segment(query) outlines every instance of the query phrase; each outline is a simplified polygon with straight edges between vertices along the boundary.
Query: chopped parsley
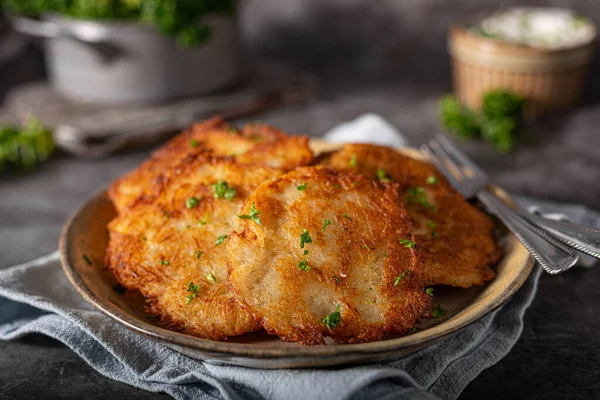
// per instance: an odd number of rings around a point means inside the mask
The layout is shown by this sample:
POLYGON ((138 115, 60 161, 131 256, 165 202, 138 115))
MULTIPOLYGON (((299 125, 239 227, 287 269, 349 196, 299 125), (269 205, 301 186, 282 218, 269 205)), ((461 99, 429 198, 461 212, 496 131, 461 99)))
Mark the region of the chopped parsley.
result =
POLYGON ((357 181, 353 182, 351 185, 352 187, 356 186, 359 182, 357 181))
POLYGON ((190 141, 190 145, 193 149, 194 148, 198 147, 199 143, 197 140, 193 139, 191 140, 190 141))
POLYGON ((217 246, 224 242, 227 238, 229 236, 225 235, 223 235, 218 237, 215 243, 215 246, 217 246))
POLYGON ((354 153, 351 157, 349 164, 350 167, 356 167, 357 165, 357 155, 355 154, 354 153))
POLYGON ((212 185, 213 191, 213 196, 218 199, 223 198, 232 201, 236 193, 236 189, 234 187, 230 187, 224 180, 218 180, 216 184, 212 185))
POLYGON ((366 250, 371 250, 369 246, 365 244, 364 246, 363 244, 363 248, 366 250))
POLYGON ((334 280, 338 283, 340 283, 340 279, 335 275, 334 276, 334 280))
POLYGON ((196 251, 195 254, 196 259, 198 259, 205 253, 201 251, 200 251, 196 251))
POLYGON ((398 239, 401 244, 405 246, 403 247, 410 248, 414 248, 416 243, 415 241, 409 239, 405 239, 399 238, 401 239, 398 239))
POLYGON ((437 232, 432 232, 432 236, 433 238, 437 238, 439 237, 439 233, 437 232))
POLYGON ((258 135, 253 135, 251 138, 252 141, 256 143, 257 142, 261 141, 261 137, 258 135))
POLYGON ((308 255, 309 254, 309 250, 304 250, 303 255, 308 255))
POLYGON ((214 283, 218 282, 216 277, 213 273, 210 273, 206 276, 207 280, 208 280, 214 283))
POLYGON ((229 127, 227 130, 228 133, 233 134, 238 134, 238 129, 237 129, 234 127, 229 127))
POLYGON ((335 184, 337 185, 332 186, 337 189, 341 188, 341 185, 339 184, 335 184))
POLYGON ((261 210, 257 210, 255 207, 255 203, 253 202, 250 209, 250 214, 246 215, 238 215, 238 218, 243 219, 249 219, 255 222, 259 225, 262 225, 261 222, 259 215, 261 214, 261 210))
POLYGON ((433 288, 427 288, 425 291, 426 294, 432 297, 433 297, 433 288))
POLYGON ((202 200, 203 196, 199 196, 201 197, 192 197, 187 199, 186 202, 186 207, 187 209, 191 209, 199 205, 200 200, 202 200))
POLYGON ((190 229, 191 227, 189 224, 185 226, 187 228, 185 229, 190 229))
POLYGON ((331 221, 329 219, 325 219, 322 227, 322 231, 326 231, 324 230, 328 227, 327 226, 331 225, 331 221))
POLYGON ((372 286, 371 288, 370 286, 369 291, 373 291, 372 286))
POLYGON ((204 217, 200 220, 198 221, 200 224, 201 225, 206 225, 207 223, 207 218, 206 216, 204 217))
POLYGON ((88 266, 92 266, 93 264, 92 260, 85 254, 83 254, 82 257, 83 261, 84 260, 88 266))
POLYGON ((335 311, 331 313, 321 320, 326 325, 328 329, 330 329, 334 328, 339 325, 342 320, 340 310, 340 305, 338 305, 335 311))
POLYGON ((401 280, 405 278, 408 279, 410 278, 411 271, 410 270, 406 270, 395 279, 394 284, 393 286, 397 286, 401 280))
POLYGON ((409 332, 409 334, 413 334, 421 331, 421 328, 417 327, 413 327, 409 332))
POLYGON ((435 228, 436 225, 435 222, 431 221, 428 221, 428 226, 431 228, 435 228))
POLYGON ((385 169, 379 168, 377 172, 377 178, 380 180, 386 182, 391 180, 387 177, 387 176, 384 170, 385 169))
POLYGON ((309 271, 311 268, 308 264, 305 258, 303 258, 297 265, 300 270, 305 271, 309 271))
POLYGON ((296 186, 296 187, 298 191, 304 191, 306 189, 307 183, 305 182, 300 185, 296 186))
POLYGON ((427 184, 431 185, 436 184, 438 180, 436 176, 429 176, 426 181, 427 184))
POLYGON ((167 210, 166 212, 165 210, 164 215, 166 219, 170 219, 170 214, 167 210))
POLYGON ((119 283, 116 284, 112 286, 113 291, 114 291, 119 294, 123 294, 126 293, 126 288, 119 283))
POLYGON ((312 239, 308 231, 304 228, 301 230, 303 231, 301 235, 300 236, 300 248, 304 248, 305 244, 307 244, 312 243, 312 239))
POLYGON ((168 260, 162 260, 161 259, 160 264, 164 265, 168 265, 170 264, 168 260))
POLYGON ((437 211, 437 207, 430 203, 422 187, 416 186, 408 189, 408 202, 416 204, 420 204, 426 208, 433 211, 437 211))
POLYGON ((442 317, 446 315, 447 311, 442 305, 443 304, 437 304, 433 306, 431 316, 433 318, 438 318, 442 317))
POLYGON ((190 304, 197 296, 199 292, 199 284, 193 285, 195 284, 191 281, 188 286, 187 288, 187 292, 191 293, 187 295, 187 300, 186 304, 190 304))
POLYGON ((346 214, 343 214, 342 216, 347 219, 351 221, 352 221, 352 218, 346 214))

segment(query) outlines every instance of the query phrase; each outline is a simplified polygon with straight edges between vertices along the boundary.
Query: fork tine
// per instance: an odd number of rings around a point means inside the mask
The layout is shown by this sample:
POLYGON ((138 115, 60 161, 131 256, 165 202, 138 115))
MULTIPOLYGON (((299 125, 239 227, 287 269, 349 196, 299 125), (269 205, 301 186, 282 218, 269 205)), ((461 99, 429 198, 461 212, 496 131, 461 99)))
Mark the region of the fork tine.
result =
POLYGON ((462 152, 455 145, 449 138, 442 134, 436 135, 436 140, 445 151, 455 160, 463 165, 471 171, 475 175, 486 176, 485 172, 484 172, 471 160, 462 152))
POLYGON ((447 171, 454 176, 457 181, 461 181, 468 177, 460 167, 437 141, 432 139, 428 141, 429 148, 437 157, 447 171))
POLYGON ((436 155, 428 144, 423 144, 420 148, 422 153, 428 158, 428 160, 432 162, 436 167, 450 182, 453 187, 459 187, 459 183, 456 178, 441 161, 439 157, 436 155))

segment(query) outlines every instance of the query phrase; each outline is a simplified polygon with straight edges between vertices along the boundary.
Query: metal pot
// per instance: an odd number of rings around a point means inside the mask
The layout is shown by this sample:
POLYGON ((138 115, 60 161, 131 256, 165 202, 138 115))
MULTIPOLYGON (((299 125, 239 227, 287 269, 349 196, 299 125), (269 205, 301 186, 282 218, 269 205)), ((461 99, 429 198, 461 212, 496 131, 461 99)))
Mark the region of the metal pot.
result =
POLYGON ((45 43, 46 61, 50 80, 55 88, 66 97, 80 101, 105 104, 121 104, 158 102, 177 97, 196 95, 214 90, 230 84, 238 78, 242 69, 239 36, 235 17, 217 16, 207 17, 206 22, 212 27, 212 37, 198 48, 186 49, 179 47, 174 39, 159 32, 152 27, 130 22, 71 19, 57 15, 48 15, 41 21, 18 17, 13 19, 15 30, 26 34, 47 39, 45 43))

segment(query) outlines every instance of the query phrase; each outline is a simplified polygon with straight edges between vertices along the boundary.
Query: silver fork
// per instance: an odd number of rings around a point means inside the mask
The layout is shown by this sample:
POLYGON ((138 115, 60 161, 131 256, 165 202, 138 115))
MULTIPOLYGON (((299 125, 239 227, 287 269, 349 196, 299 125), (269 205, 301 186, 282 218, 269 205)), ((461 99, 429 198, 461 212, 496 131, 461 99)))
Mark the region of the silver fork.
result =
MULTIPOLYGON (((435 140, 430 140, 428 144, 422 146, 421 150, 438 168, 449 180, 454 187, 466 198, 477 198, 491 213, 495 215, 509 228, 544 269, 548 273, 557 274, 567 270, 578 262, 578 254, 562 242, 558 238, 526 219, 526 212, 519 212, 502 201, 488 189, 489 180, 487 175, 460 151, 444 135, 438 135, 435 140)), ((590 249, 578 238, 579 248, 588 248, 588 254, 596 253, 594 246, 590 249)), ((554 226, 554 230, 561 228, 554 226)))

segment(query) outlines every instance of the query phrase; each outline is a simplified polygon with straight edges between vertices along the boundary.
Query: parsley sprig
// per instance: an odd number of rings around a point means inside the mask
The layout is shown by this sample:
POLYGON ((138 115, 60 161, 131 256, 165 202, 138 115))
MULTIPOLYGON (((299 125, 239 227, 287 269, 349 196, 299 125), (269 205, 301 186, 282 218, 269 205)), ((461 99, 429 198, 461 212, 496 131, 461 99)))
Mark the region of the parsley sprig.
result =
POLYGON ((311 268, 308 264, 305 258, 303 258, 297 265, 300 270, 305 271, 309 271, 311 268))
POLYGON ((334 328, 340 324, 342 320, 340 311, 341 309, 340 305, 337 305, 336 310, 328 315, 324 318, 323 317, 322 321, 327 327, 330 330, 334 328))
POLYGON ((405 239, 401 238, 399 239, 398 239, 401 244, 405 246, 403 247, 410 248, 414 248, 416 243, 416 242, 410 239, 405 239))
POLYGON ((236 189, 230 186, 223 180, 218 180, 216 184, 212 185, 213 191, 213 196, 217 199, 223 198, 232 201, 236 193, 236 189))
POLYGON ((408 188, 408 202, 415 204, 420 204, 424 207, 433 211, 437 211, 437 207, 430 203, 425 193, 423 187, 418 186, 408 188))
POLYGON ((443 306, 442 304, 437 304, 433 306, 431 316, 433 318, 438 318, 442 317, 446 315, 447 311, 443 306))
POLYGON ((322 231, 326 231, 324 230, 328 227, 327 226, 331 225, 331 221, 329 219, 325 219, 322 227, 322 231))
POLYGON ((302 233, 300 235, 300 248, 302 248, 303 249, 306 243, 307 244, 312 243, 312 239, 307 229, 303 228, 302 231, 302 233))
POLYGON ((297 186, 296 187, 298 191, 304 191, 306 189, 307 183, 305 182, 297 186))
POLYGON ((187 290, 190 294, 187 295, 187 300, 186 304, 190 304, 197 296, 199 293, 199 284, 194 285, 193 281, 190 281, 188 285, 187 290))
POLYGON ((186 208, 189 209, 195 208, 199 203, 202 200, 203 196, 199 196, 201 197, 192 197, 187 199, 186 202, 186 208))
POLYGON ((228 235, 223 235, 218 237, 215 243, 215 246, 217 246, 224 242, 227 239, 228 235))
POLYGON ((410 278, 411 271, 409 270, 405 270, 404 272, 397 277, 396 278, 394 282, 393 286, 397 286, 401 280, 405 278, 408 279, 410 278))
POLYGON ((218 282, 217 281, 217 279, 215 275, 213 274, 215 273, 210 273, 206 276, 207 280, 208 280, 214 283, 218 282))
POLYGON ((390 179, 386 174, 384 169, 380 168, 379 168, 377 172, 377 178, 380 180, 384 182, 386 182, 390 181, 390 179))
POLYGON ((260 215, 262 211, 261 210, 257 210, 255 206, 255 203, 253 202, 250 209, 250 214, 244 215, 236 215, 241 219, 247 219, 251 220, 255 222, 259 225, 262 225, 261 222, 259 215, 260 215))

